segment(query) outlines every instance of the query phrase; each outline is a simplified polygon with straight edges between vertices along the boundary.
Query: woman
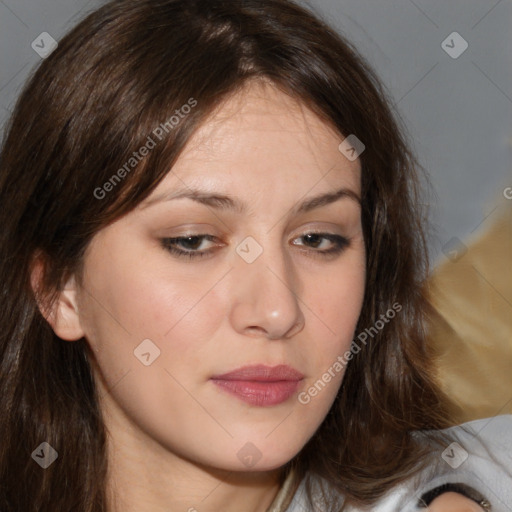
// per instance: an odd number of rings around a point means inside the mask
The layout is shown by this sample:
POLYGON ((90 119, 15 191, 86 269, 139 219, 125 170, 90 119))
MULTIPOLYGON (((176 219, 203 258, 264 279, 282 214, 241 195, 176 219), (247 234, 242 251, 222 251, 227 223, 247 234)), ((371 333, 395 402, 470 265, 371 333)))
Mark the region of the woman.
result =
MULTIPOLYGON (((443 398, 431 376, 423 325, 428 306, 420 291, 426 263, 415 162, 385 100, 385 94, 376 77, 346 41, 302 8, 289 1, 117 0, 91 14, 68 34, 34 74, 21 96, 10 123, 1 158, 2 252, 1 405, 7 419, 1 424, 1 511, 129 511, 136 510, 261 511, 306 506, 334 510, 379 506, 429 464, 428 454, 446 438, 434 432, 447 426, 443 398), (320 482, 326 482, 324 499, 314 492, 320 482)), ((477 502, 457 489, 431 498, 431 507, 453 497, 468 506, 477 502)))

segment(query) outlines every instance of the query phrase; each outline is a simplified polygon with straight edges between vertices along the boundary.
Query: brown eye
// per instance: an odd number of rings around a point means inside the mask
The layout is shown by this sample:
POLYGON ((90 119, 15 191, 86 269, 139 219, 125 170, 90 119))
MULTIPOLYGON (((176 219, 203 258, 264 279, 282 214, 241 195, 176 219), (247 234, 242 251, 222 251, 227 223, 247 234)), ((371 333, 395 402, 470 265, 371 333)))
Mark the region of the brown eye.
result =
POLYGON ((307 243, 298 245, 307 245, 313 248, 317 252, 321 254, 327 255, 340 254, 349 244, 349 240, 342 236, 329 233, 320 233, 312 232, 301 236, 297 239, 302 239, 307 243), (326 240, 330 243, 331 247, 326 249, 317 249, 323 245, 325 240, 326 240))
POLYGON ((206 234, 199 234, 197 235, 191 235, 178 237, 166 238, 161 239, 162 246, 172 254, 181 257, 181 256, 190 258, 198 258, 206 256, 212 253, 212 249, 199 251, 198 249, 205 240, 211 241, 215 241, 216 237, 206 234))

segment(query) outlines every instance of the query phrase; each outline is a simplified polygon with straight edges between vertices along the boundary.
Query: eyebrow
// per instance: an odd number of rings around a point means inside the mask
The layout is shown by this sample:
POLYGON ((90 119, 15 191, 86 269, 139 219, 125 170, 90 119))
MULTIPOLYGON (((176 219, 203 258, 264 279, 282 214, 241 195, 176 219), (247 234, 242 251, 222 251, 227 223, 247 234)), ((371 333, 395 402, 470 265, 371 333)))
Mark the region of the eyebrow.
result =
MULTIPOLYGON (((142 202, 141 207, 145 209, 149 206, 158 203, 170 201, 178 199, 187 198, 216 209, 221 209, 230 210, 240 215, 247 213, 246 205, 239 200, 228 195, 208 192, 190 188, 186 190, 178 190, 174 192, 160 194, 149 200, 142 202)), ((332 203, 345 198, 351 199, 361 206, 361 199, 353 190, 346 188, 342 188, 332 193, 324 193, 307 199, 295 206, 292 210, 293 214, 306 213, 312 210, 332 203)))

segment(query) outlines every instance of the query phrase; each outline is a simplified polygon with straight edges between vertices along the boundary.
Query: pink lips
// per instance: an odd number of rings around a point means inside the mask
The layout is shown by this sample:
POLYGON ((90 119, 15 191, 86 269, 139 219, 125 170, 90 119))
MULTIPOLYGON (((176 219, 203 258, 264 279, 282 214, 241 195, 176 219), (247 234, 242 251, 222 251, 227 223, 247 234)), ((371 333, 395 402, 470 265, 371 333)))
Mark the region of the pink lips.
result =
POLYGON ((262 406, 266 406, 275 405, 284 402, 294 394, 304 376, 296 370, 286 365, 280 365, 273 367, 262 365, 253 365, 251 366, 246 366, 225 374, 212 377, 211 380, 222 389, 244 401, 253 405, 262 406))

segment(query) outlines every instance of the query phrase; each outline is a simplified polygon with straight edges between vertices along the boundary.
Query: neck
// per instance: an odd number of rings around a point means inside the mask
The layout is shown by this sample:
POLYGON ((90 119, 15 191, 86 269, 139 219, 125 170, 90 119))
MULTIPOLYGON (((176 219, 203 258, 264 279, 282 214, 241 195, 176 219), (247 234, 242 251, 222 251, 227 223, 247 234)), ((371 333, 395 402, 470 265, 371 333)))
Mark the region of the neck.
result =
POLYGON ((143 465, 137 470, 126 470, 122 468, 109 478, 109 500, 112 512, 133 512, 143 510, 147 512, 217 512, 221 510, 225 512, 266 512, 279 490, 279 482, 268 474, 245 474, 242 479, 239 474, 231 473, 217 475, 207 471, 192 470, 187 473, 179 471, 174 465, 174 473, 168 473, 164 476, 157 473, 154 469, 143 465))

